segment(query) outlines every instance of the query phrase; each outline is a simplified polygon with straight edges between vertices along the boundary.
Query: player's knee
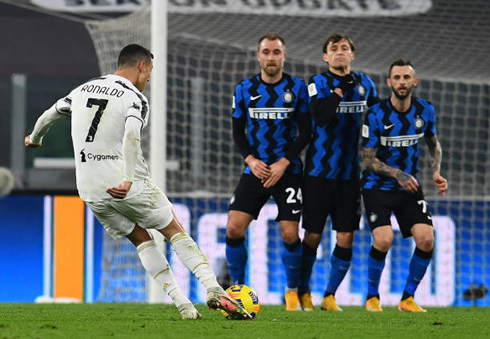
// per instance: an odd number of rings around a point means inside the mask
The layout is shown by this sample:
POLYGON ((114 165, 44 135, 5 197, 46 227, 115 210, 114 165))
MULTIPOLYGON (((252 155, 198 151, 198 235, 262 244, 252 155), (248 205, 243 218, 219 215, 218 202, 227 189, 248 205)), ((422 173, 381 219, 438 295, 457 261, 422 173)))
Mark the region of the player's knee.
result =
POLYGON ((340 247, 345 248, 352 248, 354 237, 354 233, 352 232, 337 232, 337 243, 340 247))
POLYGON ((380 251, 385 252, 389 250, 391 246, 393 241, 393 237, 388 235, 379 235, 374 237, 374 239, 373 243, 374 247, 380 251))
POLYGON ((240 238, 244 236, 246 231, 246 229, 247 227, 243 225, 235 223, 228 223, 226 231, 226 236, 230 238, 240 238))
POLYGON ((289 243, 295 242, 299 237, 298 236, 297 232, 290 231, 286 231, 282 233, 282 237, 284 242, 289 243))
POLYGON ((133 244, 136 247, 140 245, 142 243, 153 239, 150 233, 145 229, 137 225, 136 225, 132 232, 126 236, 133 244))
POLYGON ((317 233, 313 233, 307 232, 306 231, 304 240, 309 247, 314 249, 318 248, 319 245, 321 241, 322 235, 323 234, 317 233))
POLYGON ((419 239, 416 240, 416 246, 423 251, 425 251, 427 252, 432 250, 434 246, 434 236, 431 234, 425 234, 427 235, 420 236, 419 239))

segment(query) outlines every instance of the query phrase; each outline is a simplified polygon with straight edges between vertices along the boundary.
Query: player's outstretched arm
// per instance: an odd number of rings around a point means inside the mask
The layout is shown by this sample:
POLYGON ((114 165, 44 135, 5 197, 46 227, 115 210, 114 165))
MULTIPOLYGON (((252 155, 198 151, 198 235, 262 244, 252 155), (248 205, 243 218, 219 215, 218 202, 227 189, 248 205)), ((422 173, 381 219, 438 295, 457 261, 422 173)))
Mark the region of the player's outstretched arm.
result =
POLYGON ((373 171, 378 174, 381 175, 395 178, 403 189, 411 193, 415 193, 418 189, 419 185, 416 179, 411 175, 406 173, 399 169, 392 167, 381 161, 376 157, 377 148, 369 148, 363 147, 363 163, 366 168, 373 171))
POLYGON ((440 175, 440 171, 442 156, 442 149, 439 141, 436 135, 434 135, 425 139, 428 146, 431 160, 431 167, 433 171, 433 179, 434 183, 438 190, 438 193, 444 196, 448 188, 448 184, 446 179, 440 175))
POLYGON ((42 139, 49 130, 51 126, 64 119, 69 115, 70 109, 70 104, 61 99, 44 112, 37 120, 35 124, 33 132, 30 135, 26 136, 24 142, 25 146, 33 148, 42 147, 42 139), (57 108, 58 103, 61 103, 61 108, 59 111, 57 108))

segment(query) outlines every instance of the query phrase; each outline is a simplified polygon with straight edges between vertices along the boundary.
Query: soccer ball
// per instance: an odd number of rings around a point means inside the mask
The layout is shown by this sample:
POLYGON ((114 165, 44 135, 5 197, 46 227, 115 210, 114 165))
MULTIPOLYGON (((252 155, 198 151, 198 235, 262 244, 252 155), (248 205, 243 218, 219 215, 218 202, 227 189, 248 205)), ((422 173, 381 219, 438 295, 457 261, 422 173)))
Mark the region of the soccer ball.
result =
MULTIPOLYGON (((229 287, 226 291, 229 296, 234 299, 251 315, 253 320, 259 312, 260 308, 260 302, 257 294, 253 289, 246 285, 241 284, 239 285, 233 285, 229 287)), ((222 311, 223 315, 228 316, 228 313, 222 311)))

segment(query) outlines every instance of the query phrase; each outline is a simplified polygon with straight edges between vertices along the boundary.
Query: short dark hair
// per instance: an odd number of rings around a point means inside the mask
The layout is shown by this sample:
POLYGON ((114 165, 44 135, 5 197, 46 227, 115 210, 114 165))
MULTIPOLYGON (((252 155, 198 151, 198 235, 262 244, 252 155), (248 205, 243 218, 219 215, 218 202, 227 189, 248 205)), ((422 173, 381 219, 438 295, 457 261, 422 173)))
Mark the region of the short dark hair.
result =
POLYGON ((407 59, 400 59, 396 60, 390 65, 389 70, 388 77, 392 76, 391 75, 392 68, 395 66, 411 66, 414 70, 414 67, 412 63, 407 59))
POLYGON ((118 59, 118 67, 120 68, 131 67, 142 61, 143 61, 147 64, 151 63, 151 61, 154 57, 152 53, 147 49, 137 44, 130 44, 123 48, 120 53, 118 59))
POLYGON ((335 44, 336 43, 344 39, 348 42, 351 48, 352 52, 356 51, 355 50, 355 46, 353 41, 348 37, 346 35, 335 33, 328 37, 323 46, 323 53, 327 53, 327 46, 331 43, 335 44))
POLYGON ((261 37, 258 42, 258 50, 260 50, 260 46, 261 42, 265 39, 273 41, 276 40, 280 40, 283 46, 285 51, 286 46, 284 38, 278 34, 273 32, 270 33, 268 33, 268 34, 261 37))

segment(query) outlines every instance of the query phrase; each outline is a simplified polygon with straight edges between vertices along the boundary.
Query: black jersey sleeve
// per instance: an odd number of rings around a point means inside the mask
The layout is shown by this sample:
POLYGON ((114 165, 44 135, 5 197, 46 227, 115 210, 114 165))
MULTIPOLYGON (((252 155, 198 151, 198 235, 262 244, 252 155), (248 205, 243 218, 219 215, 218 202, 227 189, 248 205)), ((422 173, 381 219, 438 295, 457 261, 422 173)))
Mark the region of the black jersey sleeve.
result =
POLYGON ((379 97, 375 96, 370 96, 367 101, 368 108, 369 107, 370 107, 380 102, 380 101, 379 97))
POLYGON ((299 114, 297 122, 298 126, 298 131, 299 133, 297 138, 286 153, 285 158, 291 162, 295 159, 306 146, 309 142, 311 138, 311 129, 310 114, 299 114))
POLYGON ((336 113, 337 108, 342 98, 334 92, 327 98, 313 99, 310 105, 310 111, 311 117, 315 123, 319 126, 323 126, 334 118, 336 113))
POLYGON ((244 159, 251 154, 249 146, 245 135, 246 119, 244 115, 242 117, 238 118, 233 117, 232 120, 233 139, 236 146, 238 150, 244 159))

